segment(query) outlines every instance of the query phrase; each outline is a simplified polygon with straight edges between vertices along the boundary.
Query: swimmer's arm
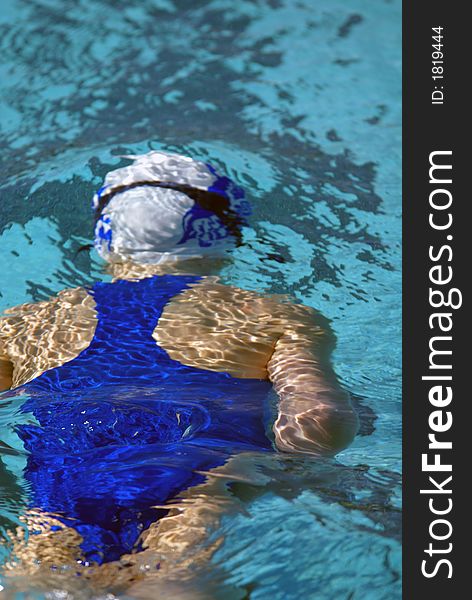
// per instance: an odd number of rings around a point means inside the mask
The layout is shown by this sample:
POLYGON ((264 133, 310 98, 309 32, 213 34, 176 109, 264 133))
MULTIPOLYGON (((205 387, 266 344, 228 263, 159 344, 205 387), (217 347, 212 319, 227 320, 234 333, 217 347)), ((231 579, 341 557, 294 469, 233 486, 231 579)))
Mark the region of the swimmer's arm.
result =
POLYGON ((328 332, 308 321, 291 324, 277 342, 272 356, 267 367, 269 376, 279 396, 278 415, 273 428, 277 447, 281 451, 328 455, 336 454, 351 443, 358 429, 358 419, 350 403, 349 396, 340 386, 329 361, 326 339, 328 332))

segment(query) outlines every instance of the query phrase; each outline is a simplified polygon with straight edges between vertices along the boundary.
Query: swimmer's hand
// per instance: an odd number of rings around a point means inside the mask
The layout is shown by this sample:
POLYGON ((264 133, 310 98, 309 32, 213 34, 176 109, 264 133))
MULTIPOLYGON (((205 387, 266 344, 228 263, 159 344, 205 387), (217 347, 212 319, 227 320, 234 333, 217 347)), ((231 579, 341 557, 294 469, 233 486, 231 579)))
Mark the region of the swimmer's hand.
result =
POLYGON ((13 364, 6 358, 0 357, 0 392, 10 389, 12 384, 13 364))
POLYGON ((329 456, 338 453, 352 442, 358 430, 358 418, 350 403, 349 396, 340 386, 329 362, 329 332, 313 322, 299 322, 290 325, 286 332, 278 341, 267 367, 269 376, 279 396, 278 416, 273 427, 277 447, 280 451, 329 456))
POLYGON ((336 392, 317 393, 300 395, 288 393, 283 395, 279 401, 278 416, 273 428, 277 448, 282 451, 328 456, 336 454, 348 446, 354 438, 358 429, 358 418, 349 402, 347 394, 340 390, 336 392))

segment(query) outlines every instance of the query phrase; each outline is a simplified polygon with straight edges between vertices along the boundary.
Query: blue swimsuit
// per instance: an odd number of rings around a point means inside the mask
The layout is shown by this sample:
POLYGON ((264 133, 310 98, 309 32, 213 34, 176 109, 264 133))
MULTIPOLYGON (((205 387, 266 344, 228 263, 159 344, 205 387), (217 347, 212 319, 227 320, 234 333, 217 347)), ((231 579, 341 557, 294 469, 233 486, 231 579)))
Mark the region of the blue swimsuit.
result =
POLYGON ((17 430, 29 455, 25 475, 31 486, 31 505, 52 514, 79 532, 83 539, 81 547, 86 560, 101 563, 118 559, 122 554, 139 550, 138 538, 143 530, 166 513, 160 506, 186 488, 203 482, 205 478, 194 471, 204 471, 223 464, 233 454, 245 451, 270 451, 272 446, 266 434, 270 385, 268 381, 235 378, 227 374, 186 366, 170 358, 151 336, 166 303, 190 284, 199 281, 199 277, 163 275, 132 282, 96 283, 90 291, 95 301, 98 320, 94 337, 88 348, 70 362, 46 372, 21 388, 29 396, 22 409, 33 415, 37 423, 18 426, 17 430))

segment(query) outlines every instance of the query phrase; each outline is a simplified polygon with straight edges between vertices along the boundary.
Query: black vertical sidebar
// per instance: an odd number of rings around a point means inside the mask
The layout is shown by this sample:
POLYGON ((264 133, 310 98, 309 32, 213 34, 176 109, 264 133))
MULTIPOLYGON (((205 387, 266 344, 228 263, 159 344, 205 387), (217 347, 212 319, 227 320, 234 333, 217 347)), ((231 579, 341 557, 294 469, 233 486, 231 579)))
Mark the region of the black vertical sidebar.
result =
POLYGON ((472 351, 467 342, 472 331, 466 286, 470 279, 472 254, 472 224, 469 218, 472 195, 466 184, 467 177, 472 176, 471 61, 471 25, 462 3, 431 0, 427 2, 403 2, 403 381, 403 457, 404 461, 403 580, 404 599, 453 600, 472 595, 467 579, 470 550, 469 540, 472 536, 471 519, 466 511, 472 508, 472 424, 469 419, 472 392, 466 384, 466 372, 472 373, 472 351))

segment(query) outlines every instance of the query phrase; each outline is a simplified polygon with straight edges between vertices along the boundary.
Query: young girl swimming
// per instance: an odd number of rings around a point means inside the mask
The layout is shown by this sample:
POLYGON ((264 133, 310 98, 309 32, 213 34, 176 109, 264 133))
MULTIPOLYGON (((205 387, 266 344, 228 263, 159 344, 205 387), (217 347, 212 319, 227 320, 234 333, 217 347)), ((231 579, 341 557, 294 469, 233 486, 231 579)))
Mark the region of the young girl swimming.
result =
MULTIPOLYGON (((318 456, 334 454, 349 444, 357 430, 357 419, 346 394, 340 387, 328 360, 333 340, 321 316, 310 308, 220 284, 215 277, 205 276, 206 270, 242 240, 242 230, 251 211, 242 189, 209 165, 183 156, 155 152, 131 157, 132 165, 108 173, 92 204, 95 212, 95 246, 115 280, 62 292, 49 301, 9 309, 0 321, 0 388, 10 395, 25 395, 22 411, 32 418, 16 430, 29 456, 24 474, 31 489, 30 539, 26 545, 36 562, 56 568, 71 561, 86 565, 106 565, 160 543, 172 499, 212 494, 205 473, 230 471, 232 460, 247 453, 295 452, 318 456), (270 398, 272 389, 277 393, 277 416, 271 421, 270 398), (56 548, 52 555, 43 549, 56 548)), ((176 527, 182 537, 192 518, 186 519, 184 506, 176 527)))

